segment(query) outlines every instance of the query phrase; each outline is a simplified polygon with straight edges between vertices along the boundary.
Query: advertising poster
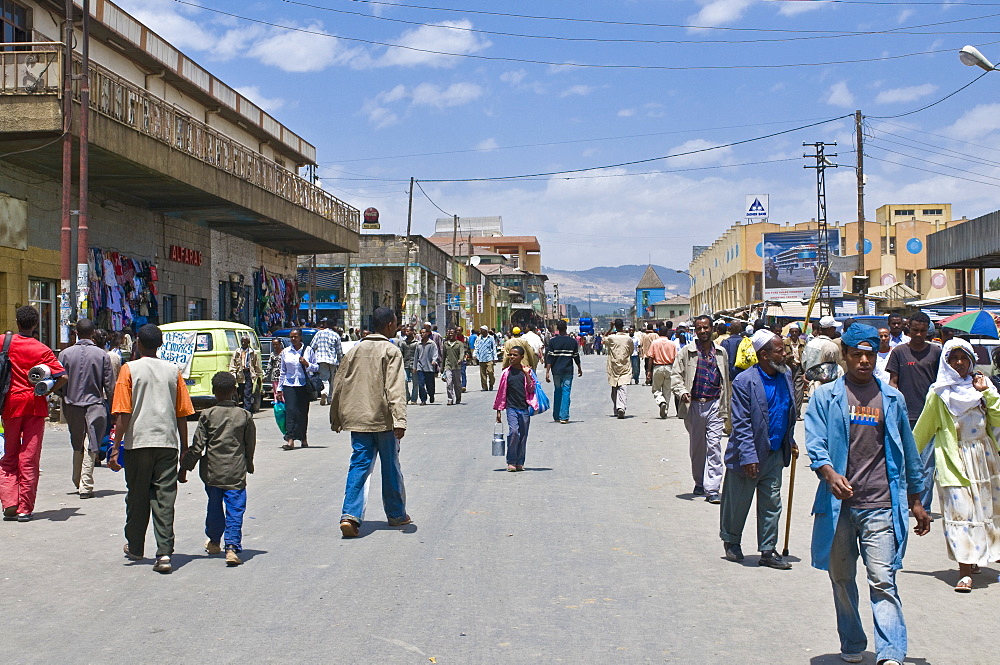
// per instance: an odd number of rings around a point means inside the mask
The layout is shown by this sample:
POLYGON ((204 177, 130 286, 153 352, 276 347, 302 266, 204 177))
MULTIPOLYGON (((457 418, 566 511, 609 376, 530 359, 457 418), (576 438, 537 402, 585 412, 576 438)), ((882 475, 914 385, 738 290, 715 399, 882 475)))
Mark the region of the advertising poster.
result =
MULTIPOLYGON (((763 234, 762 251, 764 299, 780 301, 809 300, 819 272, 819 257, 818 230, 780 232, 763 234)), ((826 281, 832 297, 841 297, 843 293, 840 272, 830 272, 826 281)), ((840 231, 832 228, 828 233, 828 257, 839 253, 840 231)))

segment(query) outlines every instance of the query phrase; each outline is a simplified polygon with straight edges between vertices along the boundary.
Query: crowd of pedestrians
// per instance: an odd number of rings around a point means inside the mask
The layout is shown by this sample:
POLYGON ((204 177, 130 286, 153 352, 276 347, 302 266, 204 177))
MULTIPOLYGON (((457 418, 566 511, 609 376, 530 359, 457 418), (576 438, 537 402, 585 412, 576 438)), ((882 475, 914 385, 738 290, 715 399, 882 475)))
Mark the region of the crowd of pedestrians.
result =
POLYGON ((59 394, 70 434, 72 483, 82 499, 94 497, 94 468, 101 463, 103 442, 113 433, 106 464, 113 470, 123 469, 127 486, 124 556, 142 560, 150 519, 156 544, 154 571, 170 573, 177 487, 197 465, 207 493, 205 551, 239 566, 248 474, 253 474, 256 432, 252 415, 253 385, 267 372, 273 377, 275 399, 285 411, 284 450, 306 446, 310 402, 328 406, 332 431, 349 431, 352 447, 340 523, 343 538, 356 538, 365 519, 368 481, 377 459, 381 464, 383 508, 390 526, 410 524, 399 452, 406 431, 408 405, 435 403, 437 378, 444 382, 448 406, 461 406, 468 387, 468 366, 478 364, 481 390, 492 392, 496 423, 507 422, 506 459, 508 472, 524 471, 531 419, 549 409, 554 422, 569 424, 573 378, 583 376, 581 357, 592 343, 604 355, 613 416, 626 419, 630 387, 645 382, 662 419, 669 415, 671 401, 687 432, 693 496, 719 506, 719 535, 725 560, 744 561, 743 537, 750 510, 756 503, 758 565, 778 570, 793 568, 778 550, 783 473, 800 454, 795 424, 804 418, 804 449, 820 481, 813 506, 812 566, 829 572, 843 661, 860 662, 868 642, 860 617, 856 570, 859 556, 867 572, 879 665, 899 665, 907 654, 907 636, 896 582, 913 516, 917 536, 930 532, 933 487, 937 487, 947 556, 958 564, 957 592, 969 593, 980 568, 1000 558, 1000 451, 993 428, 1000 427, 1000 392, 976 369, 976 352, 968 342, 948 332, 938 344, 928 315, 890 316, 882 328, 823 316, 808 335, 795 323, 782 329, 763 322, 720 321, 704 315, 677 326, 663 321, 636 331, 617 318, 603 335, 569 335, 564 321, 547 330, 528 323, 504 335, 485 326, 467 336, 457 326, 440 333, 432 323, 400 326, 393 311, 381 306, 371 315, 371 327, 352 341, 324 321, 309 345, 298 328, 290 330, 288 346, 276 346, 266 371, 248 337, 242 339, 226 370, 211 378, 216 405, 201 412, 189 447, 188 420, 195 412, 178 365, 156 357, 164 337, 156 325, 141 326, 133 339, 112 340, 85 318, 75 323, 76 343, 57 356, 34 337, 39 313, 31 306, 17 309, 18 332, 3 336, 0 370, 9 365, 9 388, 2 391, 5 451, 0 464, 0 497, 4 520, 26 522, 33 516, 49 392, 59 394), (122 365, 122 344, 128 343, 130 360, 122 365))

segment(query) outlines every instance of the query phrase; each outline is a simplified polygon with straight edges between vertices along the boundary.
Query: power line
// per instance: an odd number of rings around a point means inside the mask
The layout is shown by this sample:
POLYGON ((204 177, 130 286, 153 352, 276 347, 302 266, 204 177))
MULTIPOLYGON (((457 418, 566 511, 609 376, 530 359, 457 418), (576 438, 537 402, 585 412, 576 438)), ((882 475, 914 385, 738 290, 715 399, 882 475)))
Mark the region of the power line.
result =
POLYGON ((816 121, 818 118, 796 120, 788 120, 704 128, 695 128, 689 129, 608 137, 600 137, 562 141, 524 144, 486 148, 477 148, 386 156, 349 159, 318 163, 321 167, 325 164, 339 164, 363 161, 377 161, 381 160, 469 153, 490 152, 502 150, 565 145, 606 141, 614 141, 638 138, 643 138, 700 132, 716 131, 754 127, 816 121))
POLYGON ((418 188, 426 199, 438 210, 445 215, 449 217, 455 216, 445 211, 432 200, 426 193, 423 189, 421 185, 419 180, 413 180, 414 184, 416 184, 418 188))
MULTIPOLYGON (((746 69, 783 69, 801 67, 812 67, 890 61, 925 55, 953 52, 956 48, 951 48, 859 59, 819 62, 745 65, 739 64, 684 66, 612 64, 565 62, 559 62, 535 59, 480 55, 472 53, 462 53, 446 52, 378 41, 330 34, 322 31, 279 24, 269 21, 249 17, 201 5, 185 0, 175 0, 175 2, 236 19, 284 30, 328 38, 436 55, 465 58, 478 60, 577 68, 671 71, 700 71, 746 69)), ((983 43, 988 46, 999 41, 983 43)))
POLYGON ((984 76, 990 72, 985 71, 968 83, 942 98, 936 101, 914 110, 896 115, 884 116, 866 116, 871 119, 895 119, 911 115, 922 111, 937 105, 969 87, 978 81, 984 76))
MULTIPOLYGON (((816 35, 812 34, 807 36, 753 39, 747 40, 683 40, 619 38, 569 37, 562 36, 516 33, 453 25, 433 24, 432 27, 476 34, 542 40, 599 43, 620 43, 661 45, 670 44, 736 44, 767 43, 882 35, 933 35, 950 34, 942 31, 922 32, 910 32, 918 29, 999 17, 1000 13, 977 17, 968 17, 938 22, 871 31, 829 31, 837 34, 816 35)), ((361 17, 367 19, 427 27, 427 22, 409 20, 354 11, 332 8, 296 0, 281 0, 286 3, 333 13, 361 17)), ((957 34, 997 34, 996 30, 972 33, 966 31, 957 34)), ((706 29, 704 26, 682 26, 686 28, 706 29)))
POLYGON ((901 146, 906 148, 926 150, 932 153, 951 158, 958 158, 979 163, 986 166, 1000 167, 1000 161, 996 161, 985 159, 980 157, 938 146, 888 132, 882 131, 876 136, 870 136, 869 139, 901 146), (884 138, 884 135, 896 137, 902 139, 902 142, 884 138))
POLYGON ((988 146, 943 135, 937 134, 890 122, 883 122, 882 124, 917 133, 963 144, 973 146, 995 152, 1000 152, 1000 149, 994 148, 988 146))
POLYGON ((1000 187, 1000 184, 996 183, 986 182, 965 177, 955 175, 951 173, 944 173, 923 168, 907 163, 888 160, 872 156, 866 152, 864 157, 877 161, 907 168, 964 181, 969 182, 997 187, 1000 187))
MULTIPOLYGON (((894 150, 876 144, 872 146, 885 152, 916 160, 922 163, 925 163, 959 172, 966 173, 982 178, 986 178, 990 180, 995 180, 1000 184, 1000 178, 965 169, 942 163, 929 160, 924 156, 908 154, 894 150)), ((869 143, 870 147, 873 144, 869 143)))

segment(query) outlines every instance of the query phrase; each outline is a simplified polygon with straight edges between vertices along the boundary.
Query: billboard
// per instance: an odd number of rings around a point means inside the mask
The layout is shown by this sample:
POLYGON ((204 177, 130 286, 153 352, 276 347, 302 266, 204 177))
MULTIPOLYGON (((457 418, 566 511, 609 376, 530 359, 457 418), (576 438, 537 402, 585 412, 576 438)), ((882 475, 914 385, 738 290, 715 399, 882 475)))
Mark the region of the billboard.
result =
MULTIPOLYGON (((764 299, 777 301, 806 300, 810 298, 819 270, 819 247, 817 230, 763 233, 761 247, 764 299)), ((832 297, 843 296, 840 273, 831 271, 826 280, 832 297)), ((828 233, 828 258, 839 253, 840 231, 832 228, 828 233)))

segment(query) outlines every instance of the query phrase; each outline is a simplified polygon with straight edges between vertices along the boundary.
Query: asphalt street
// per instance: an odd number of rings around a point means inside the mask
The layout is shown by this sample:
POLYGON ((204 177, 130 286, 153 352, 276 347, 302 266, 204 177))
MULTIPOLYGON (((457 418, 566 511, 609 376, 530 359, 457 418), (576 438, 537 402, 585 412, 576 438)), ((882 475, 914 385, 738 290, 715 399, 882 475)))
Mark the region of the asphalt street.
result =
MULTIPOLYGON (((745 563, 726 562, 718 536, 718 507, 693 496, 684 425, 673 416, 661 421, 648 387, 631 386, 627 419, 612 418, 603 357, 584 357, 585 377, 574 382, 571 424, 559 425, 548 412, 532 419, 525 472, 507 473, 503 459, 490 456, 493 393, 480 392, 476 367, 461 405, 447 406, 441 381, 436 405, 411 406, 401 456, 413 525, 393 528, 385 522, 376 470, 367 517, 359 539, 343 540, 338 525, 350 448, 348 434, 329 431, 326 410, 312 405, 309 449, 284 452, 270 411, 258 414, 257 472, 249 481, 242 567, 231 568, 203 552, 205 491, 196 474, 180 491, 177 504, 175 571, 169 576, 152 572, 152 559, 131 563, 122 558, 125 478, 103 467, 96 471, 97 498, 80 501, 71 488, 69 434, 58 425, 46 431, 36 519, 28 524, 0 522, 0 662, 9 663, 636 663, 841 663, 828 577, 808 565, 814 476, 800 457, 791 530, 792 571, 758 568, 753 516, 744 535, 745 563)), ((899 580, 910 637, 909 664, 995 663, 992 641, 1000 565, 982 571, 970 596, 952 591, 957 575, 946 555, 939 521, 927 537, 913 538, 899 580)), ((871 613, 865 600, 861 612, 871 640, 871 613)), ((150 531, 146 555, 155 551, 150 531)), ((865 663, 875 663, 870 644, 865 663)))

